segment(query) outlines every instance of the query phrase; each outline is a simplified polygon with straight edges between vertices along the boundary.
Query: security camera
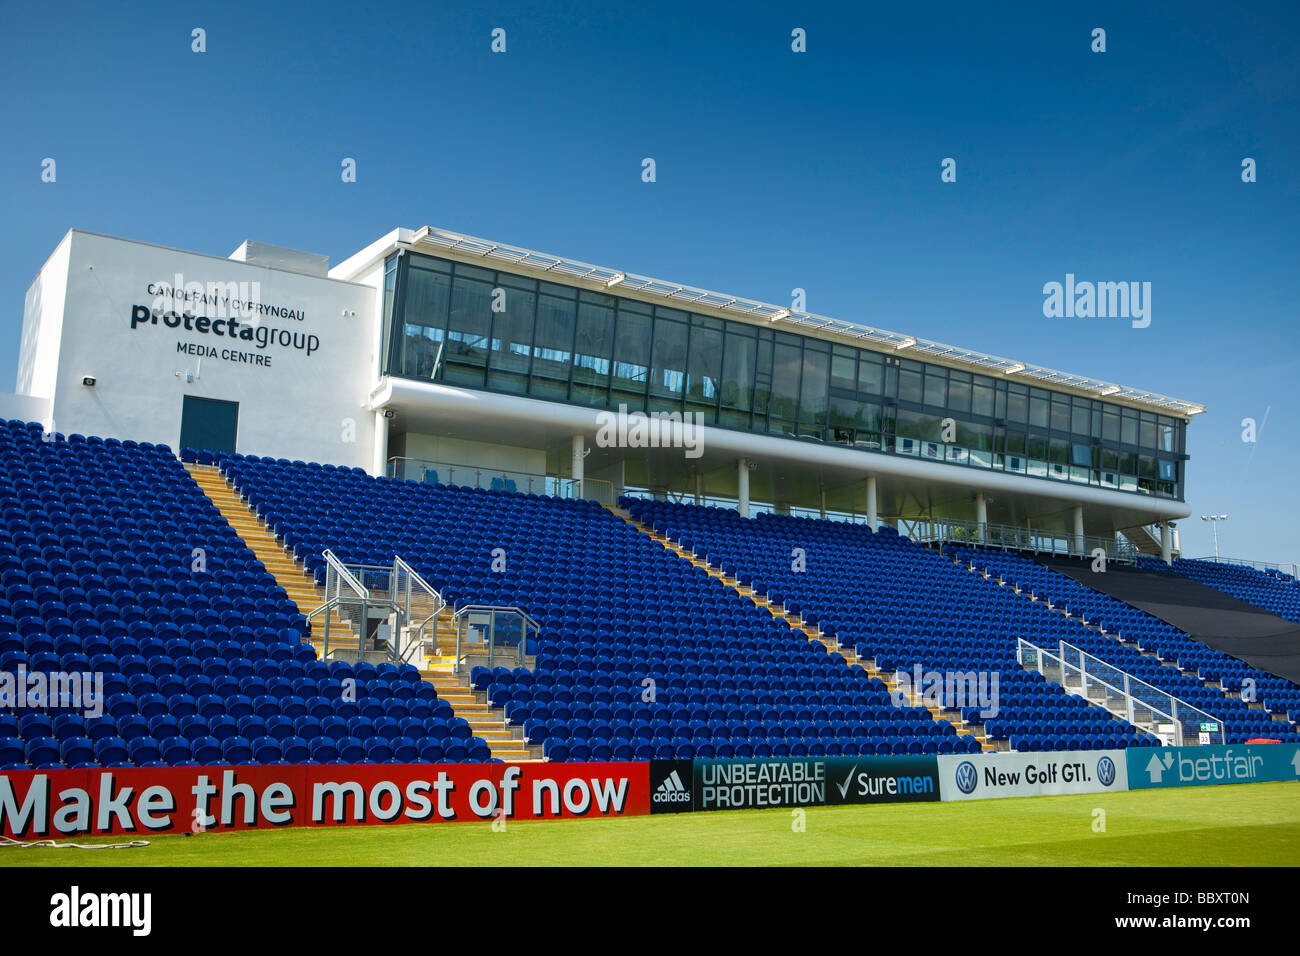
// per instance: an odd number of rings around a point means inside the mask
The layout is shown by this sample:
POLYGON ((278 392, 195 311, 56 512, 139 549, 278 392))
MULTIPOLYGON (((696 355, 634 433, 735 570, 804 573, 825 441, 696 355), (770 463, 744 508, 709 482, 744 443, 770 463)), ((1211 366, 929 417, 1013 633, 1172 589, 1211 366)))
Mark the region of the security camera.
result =
POLYGON ((385 418, 390 420, 395 418, 396 416, 394 411, 390 409, 385 409, 383 413, 385 418))
POLYGON ((82 384, 87 387, 94 387, 96 384, 96 378, 92 376, 83 376, 82 380, 82 384))

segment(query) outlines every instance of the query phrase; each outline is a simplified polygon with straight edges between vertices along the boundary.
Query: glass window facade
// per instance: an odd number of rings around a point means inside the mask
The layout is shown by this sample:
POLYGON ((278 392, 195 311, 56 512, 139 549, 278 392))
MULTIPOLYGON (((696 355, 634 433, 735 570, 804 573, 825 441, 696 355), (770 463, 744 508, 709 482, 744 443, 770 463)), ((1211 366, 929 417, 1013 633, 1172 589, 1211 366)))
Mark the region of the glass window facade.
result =
POLYGON ((1186 424, 1180 419, 946 367, 800 335, 560 285, 414 253, 391 257, 385 271, 385 373, 599 408, 700 414, 705 424, 816 441, 1179 499, 1183 498, 1186 424))

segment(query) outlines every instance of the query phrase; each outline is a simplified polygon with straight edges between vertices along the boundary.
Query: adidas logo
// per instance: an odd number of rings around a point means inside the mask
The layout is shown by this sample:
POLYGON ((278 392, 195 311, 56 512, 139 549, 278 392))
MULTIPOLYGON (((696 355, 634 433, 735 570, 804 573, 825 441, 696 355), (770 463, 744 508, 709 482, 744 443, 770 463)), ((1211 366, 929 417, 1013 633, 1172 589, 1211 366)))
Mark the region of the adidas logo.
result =
POLYGON ((683 784, 678 772, 674 770, 661 783, 652 796, 652 800, 657 803, 678 802, 683 802, 691 800, 691 793, 683 784))

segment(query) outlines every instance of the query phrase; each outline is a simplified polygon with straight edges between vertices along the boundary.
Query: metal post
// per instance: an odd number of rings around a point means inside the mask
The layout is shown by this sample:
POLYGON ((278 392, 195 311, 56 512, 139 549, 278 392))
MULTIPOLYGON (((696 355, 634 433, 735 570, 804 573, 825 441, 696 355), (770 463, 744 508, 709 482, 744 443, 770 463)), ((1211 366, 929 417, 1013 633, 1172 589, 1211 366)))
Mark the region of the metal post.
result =
POLYGON ((1178 707, 1177 700, 1171 696, 1170 700, 1171 706, 1171 715, 1174 724, 1176 744, 1182 747, 1184 742, 1182 724, 1178 716, 1178 707))
POLYGON ((1126 715, 1127 719, 1130 724, 1134 724, 1134 709, 1133 698, 1131 694, 1130 681, 1130 676, 1126 672, 1124 675, 1124 689, 1126 696, 1126 715))
POLYGON ((358 645, 358 649, 360 656, 359 661, 364 660, 365 648, 365 640, 368 628, 368 621, 369 621, 367 600, 363 597, 361 605, 361 618, 359 626, 358 645))
POLYGON ((495 610, 489 610, 488 633, 488 664, 489 670, 493 666, 495 642, 495 632, 496 614, 495 610))
POLYGON ((453 663, 453 673, 459 674, 460 670, 460 661, 462 652, 463 616, 453 614, 453 618, 456 623, 456 646, 455 657, 453 663))

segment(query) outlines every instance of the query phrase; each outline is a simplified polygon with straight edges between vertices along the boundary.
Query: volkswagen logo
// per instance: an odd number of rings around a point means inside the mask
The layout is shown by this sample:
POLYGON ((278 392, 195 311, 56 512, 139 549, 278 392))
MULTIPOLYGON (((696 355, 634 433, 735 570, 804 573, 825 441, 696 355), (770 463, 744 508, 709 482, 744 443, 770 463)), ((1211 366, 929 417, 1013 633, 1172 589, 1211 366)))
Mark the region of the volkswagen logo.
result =
POLYGON ((1112 759, 1107 756, 1103 756, 1099 760, 1096 768, 1098 777, 1103 786, 1109 787, 1114 783, 1116 776, 1116 768, 1112 759))
POLYGON ((964 761, 957 766, 955 777, 956 785, 963 794, 971 794, 976 788, 978 780, 976 768, 972 762, 964 761))

